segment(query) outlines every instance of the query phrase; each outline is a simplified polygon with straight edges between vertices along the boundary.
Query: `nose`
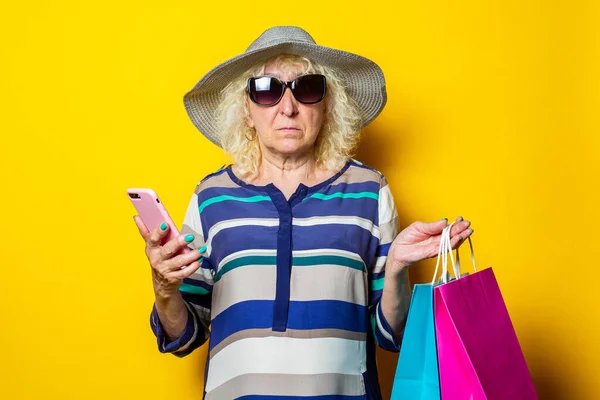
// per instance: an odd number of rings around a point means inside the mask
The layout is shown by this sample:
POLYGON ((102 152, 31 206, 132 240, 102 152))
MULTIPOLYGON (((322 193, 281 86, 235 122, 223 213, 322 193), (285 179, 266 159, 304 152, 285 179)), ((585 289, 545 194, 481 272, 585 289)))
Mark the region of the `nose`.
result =
POLYGON ((294 97, 289 87, 286 87, 282 98, 279 103, 279 112, 284 115, 290 117, 298 113, 297 101, 294 97))

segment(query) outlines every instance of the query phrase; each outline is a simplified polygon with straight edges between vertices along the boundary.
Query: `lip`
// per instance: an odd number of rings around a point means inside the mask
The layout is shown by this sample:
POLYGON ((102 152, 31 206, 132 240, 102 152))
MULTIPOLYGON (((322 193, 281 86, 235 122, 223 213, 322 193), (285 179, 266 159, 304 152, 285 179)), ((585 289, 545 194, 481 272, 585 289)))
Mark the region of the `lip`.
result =
POLYGON ((300 129, 292 127, 284 127, 277 129, 280 131, 290 132, 299 131, 300 129))

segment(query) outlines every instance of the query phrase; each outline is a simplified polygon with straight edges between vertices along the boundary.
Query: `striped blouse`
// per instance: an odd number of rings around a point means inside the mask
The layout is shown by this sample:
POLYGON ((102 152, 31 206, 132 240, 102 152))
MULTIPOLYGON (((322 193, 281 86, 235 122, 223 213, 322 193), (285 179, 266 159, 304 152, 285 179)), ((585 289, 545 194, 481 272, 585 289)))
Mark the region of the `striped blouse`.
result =
MULTIPOLYGON (((182 283, 180 291, 188 309, 188 321, 183 335, 172 342, 167 342, 154 306, 150 318, 152 329, 157 338, 159 351, 184 357, 209 340, 204 392, 206 400, 310 399, 329 400, 381 399, 375 356, 376 345, 391 351, 399 351, 399 345, 380 307, 388 249, 398 230, 398 218, 389 186, 381 173, 355 160, 349 160, 337 174, 320 184, 310 187, 301 184, 288 200, 275 185, 258 186, 247 184, 234 175, 231 165, 205 177, 197 186, 186 213, 182 232, 196 235, 190 247, 208 246, 201 267, 182 283)), ((405 319, 410 299, 409 277, 404 273, 401 293, 405 319)))

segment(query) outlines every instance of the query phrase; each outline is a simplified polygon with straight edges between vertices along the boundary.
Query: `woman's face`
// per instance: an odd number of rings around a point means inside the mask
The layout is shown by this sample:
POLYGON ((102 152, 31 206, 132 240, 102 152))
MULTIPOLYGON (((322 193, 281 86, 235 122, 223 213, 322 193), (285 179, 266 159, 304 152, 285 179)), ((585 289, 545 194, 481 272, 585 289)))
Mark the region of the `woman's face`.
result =
MULTIPOLYGON (((311 153, 324 120, 325 110, 325 100, 315 104, 302 104, 295 99, 290 89, 286 88, 283 96, 278 104, 271 106, 260 106, 247 99, 249 111, 248 126, 255 128, 260 145, 272 152, 284 155, 299 155, 311 153)), ((270 60, 266 63, 264 76, 273 76, 283 81, 293 81, 300 71, 299 67, 291 70, 281 70, 270 60)))

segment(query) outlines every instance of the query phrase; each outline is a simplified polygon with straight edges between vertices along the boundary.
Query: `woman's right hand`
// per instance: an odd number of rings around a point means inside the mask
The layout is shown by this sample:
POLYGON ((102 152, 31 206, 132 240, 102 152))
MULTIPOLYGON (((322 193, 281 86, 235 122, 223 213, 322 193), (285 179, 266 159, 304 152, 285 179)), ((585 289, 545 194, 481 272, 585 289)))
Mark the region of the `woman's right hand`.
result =
POLYGON ((152 276, 155 295, 162 298, 168 298, 179 292, 179 288, 184 278, 188 277, 196 271, 201 265, 203 252, 207 249, 203 246, 200 251, 194 250, 179 254, 180 250, 186 248, 188 244, 194 240, 193 235, 185 235, 181 234, 161 246, 163 239, 168 233, 169 227, 167 224, 163 224, 164 230, 159 227, 150 232, 139 216, 134 216, 134 220, 138 228, 139 232, 146 244, 145 249, 145 253, 152 269, 152 276))

